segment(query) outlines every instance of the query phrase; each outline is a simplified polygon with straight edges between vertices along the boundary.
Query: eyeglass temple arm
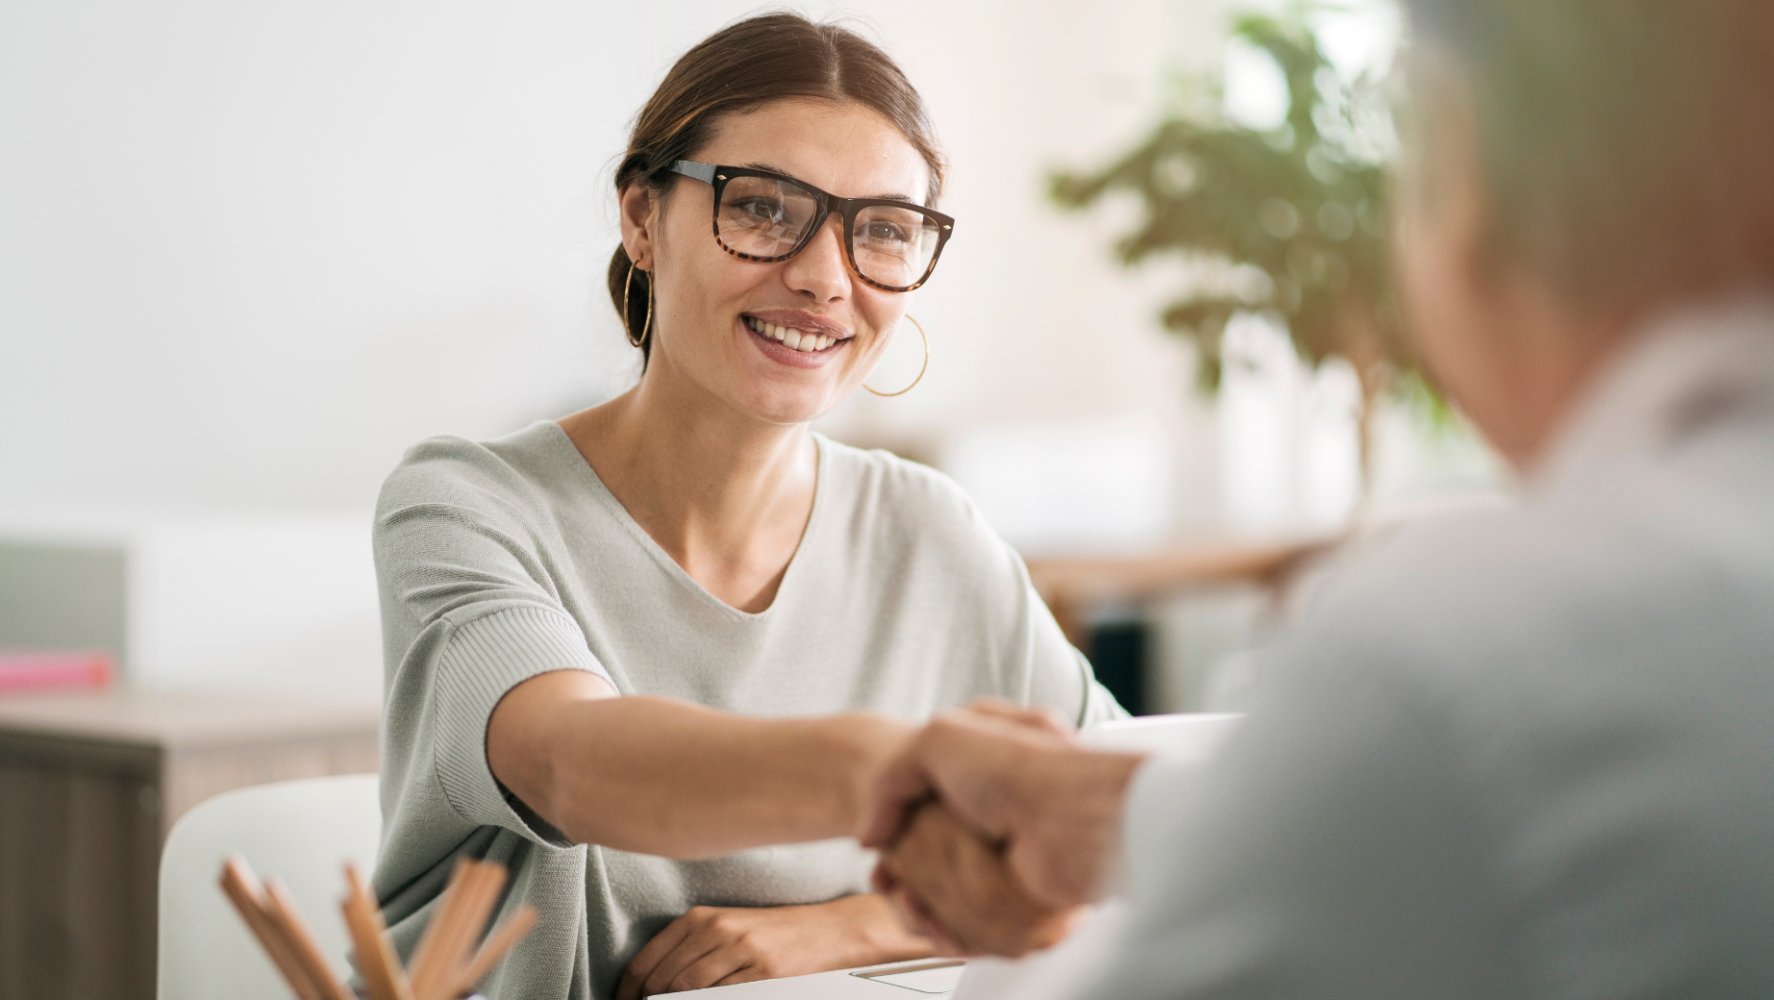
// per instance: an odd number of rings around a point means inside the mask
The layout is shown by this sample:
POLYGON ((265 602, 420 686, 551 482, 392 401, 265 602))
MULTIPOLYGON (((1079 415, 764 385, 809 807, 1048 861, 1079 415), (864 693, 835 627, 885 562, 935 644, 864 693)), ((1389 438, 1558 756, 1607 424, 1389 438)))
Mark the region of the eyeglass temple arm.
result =
POLYGON ((677 160, 670 167, 671 171, 713 185, 716 173, 716 165, 686 160, 677 160))

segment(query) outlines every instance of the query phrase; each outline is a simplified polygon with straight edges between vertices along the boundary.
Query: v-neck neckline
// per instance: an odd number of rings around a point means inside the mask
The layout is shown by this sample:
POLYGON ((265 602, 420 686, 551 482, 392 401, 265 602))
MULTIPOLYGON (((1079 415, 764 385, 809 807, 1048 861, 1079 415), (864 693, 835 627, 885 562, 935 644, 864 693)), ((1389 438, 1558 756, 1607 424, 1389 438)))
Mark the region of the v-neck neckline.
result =
POLYGON ((744 621, 764 621, 790 594, 793 581, 798 577, 797 569, 817 535, 827 489, 829 458, 828 442, 818 432, 810 432, 815 447, 816 463, 813 497, 806 524, 769 605, 757 612, 744 611, 715 596, 686 570, 638 523, 580 451, 566 430, 553 420, 544 422, 552 429, 552 437, 563 446, 593 495, 666 573, 703 600, 731 616, 744 621))

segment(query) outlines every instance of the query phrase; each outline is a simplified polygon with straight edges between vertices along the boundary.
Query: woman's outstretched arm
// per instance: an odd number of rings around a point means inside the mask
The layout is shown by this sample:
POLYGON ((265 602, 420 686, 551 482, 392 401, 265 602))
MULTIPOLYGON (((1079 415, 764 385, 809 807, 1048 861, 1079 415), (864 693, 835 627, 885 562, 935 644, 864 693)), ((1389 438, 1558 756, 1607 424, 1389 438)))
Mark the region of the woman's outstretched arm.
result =
POLYGON ((912 736, 913 727, 860 711, 812 718, 760 719, 718 711, 683 701, 645 696, 620 697, 606 679, 583 670, 562 670, 531 677, 508 692, 493 711, 486 736, 487 759, 494 778, 569 840, 680 859, 708 857, 759 846, 849 836, 857 828, 871 775, 912 736))

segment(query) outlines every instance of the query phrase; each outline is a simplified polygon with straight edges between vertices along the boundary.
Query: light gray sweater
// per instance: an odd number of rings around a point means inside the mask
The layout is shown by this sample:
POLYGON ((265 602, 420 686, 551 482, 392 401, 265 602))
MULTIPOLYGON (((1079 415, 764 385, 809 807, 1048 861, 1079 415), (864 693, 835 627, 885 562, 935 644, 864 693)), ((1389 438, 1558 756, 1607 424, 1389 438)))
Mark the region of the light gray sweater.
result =
POLYGON ((694 905, 765 906, 825 901, 864 890, 872 857, 848 840, 765 848, 689 863, 568 842, 497 784, 486 762, 484 739, 489 716, 504 693, 531 676, 565 667, 596 672, 622 693, 670 697, 751 716, 800 716, 861 709, 912 722, 986 695, 1054 709, 1084 726, 1123 714, 1040 602, 1017 555, 992 532, 957 486, 937 472, 879 451, 860 451, 818 436, 816 495, 807 529, 769 610, 754 614, 733 609, 697 585, 631 518, 556 424, 543 421, 496 441, 433 438, 413 448, 384 483, 373 528, 387 667, 381 798, 385 827, 373 884, 400 953, 409 957, 458 858, 502 861, 513 876, 495 921, 526 900, 541 913, 538 926, 479 988, 492 998, 608 998, 627 960, 658 931, 694 905))

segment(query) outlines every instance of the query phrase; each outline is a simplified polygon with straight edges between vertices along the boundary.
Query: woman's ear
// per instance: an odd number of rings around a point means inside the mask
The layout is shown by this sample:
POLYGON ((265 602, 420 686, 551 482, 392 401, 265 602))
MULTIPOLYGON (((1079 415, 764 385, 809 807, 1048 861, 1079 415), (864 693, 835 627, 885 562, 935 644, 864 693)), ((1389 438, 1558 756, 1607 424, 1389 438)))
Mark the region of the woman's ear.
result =
POLYGON ((641 181, 634 181, 621 191, 619 198, 620 227, 623 247, 634 266, 644 271, 652 271, 659 201, 651 186, 641 181))

